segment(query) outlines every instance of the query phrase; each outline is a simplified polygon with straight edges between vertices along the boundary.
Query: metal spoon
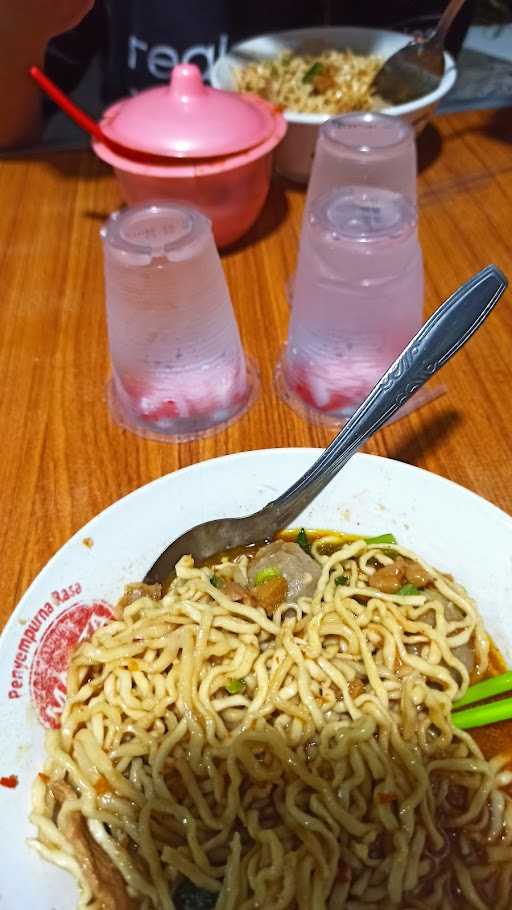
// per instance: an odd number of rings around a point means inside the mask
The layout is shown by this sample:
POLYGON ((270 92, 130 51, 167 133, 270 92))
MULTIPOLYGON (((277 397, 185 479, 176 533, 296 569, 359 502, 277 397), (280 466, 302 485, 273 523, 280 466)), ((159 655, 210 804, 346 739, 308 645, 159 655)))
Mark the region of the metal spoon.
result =
POLYGON ((488 316, 507 287, 508 281, 496 266, 490 265, 479 272, 457 290, 429 319, 390 367, 347 423, 308 471, 280 496, 252 515, 245 517, 214 519, 196 526, 182 535, 169 545, 152 566, 144 579, 145 583, 166 582, 178 561, 184 554, 192 554, 198 562, 226 549, 271 539, 276 532, 286 527, 316 497, 368 438, 373 434, 429 379, 462 347, 488 316))
POLYGON ((398 105, 412 101, 436 90, 444 74, 445 64, 443 51, 445 38, 454 19, 465 0, 450 0, 433 34, 429 37, 415 39, 390 57, 376 74, 369 89, 392 105, 398 105))

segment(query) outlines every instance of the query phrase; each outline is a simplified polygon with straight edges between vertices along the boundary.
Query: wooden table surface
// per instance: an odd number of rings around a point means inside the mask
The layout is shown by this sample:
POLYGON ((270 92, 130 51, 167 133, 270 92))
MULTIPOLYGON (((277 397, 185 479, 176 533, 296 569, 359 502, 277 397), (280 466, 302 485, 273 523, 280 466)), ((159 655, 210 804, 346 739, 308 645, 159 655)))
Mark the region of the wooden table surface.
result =
MULTIPOLYGON (((147 441, 113 425, 105 403, 105 385, 109 368, 104 310, 102 254, 98 231, 102 222, 121 200, 112 174, 88 152, 67 151, 15 156, 0 163, 0 252, 1 262, 0 349, 1 378, 0 419, 1 456, 0 571, 3 595, 0 601, 0 619, 3 623, 32 579, 67 538, 103 508, 146 482, 191 463, 232 452, 278 446, 325 446, 333 433, 296 417, 276 396, 272 382, 273 367, 286 334, 288 311, 284 285, 294 268, 304 191, 276 180, 258 224, 239 247, 222 256, 246 350, 260 362, 262 394, 245 417, 213 437, 179 445, 147 441)), ((438 117, 426 130, 419 142, 420 171, 421 235, 425 263, 427 315, 474 271, 493 261, 512 276, 512 119, 510 111, 485 111, 438 117)), ((512 353, 512 295, 508 291, 488 322, 431 384, 447 386, 445 395, 379 433, 365 446, 367 451, 418 465, 464 485, 512 513, 512 353)))

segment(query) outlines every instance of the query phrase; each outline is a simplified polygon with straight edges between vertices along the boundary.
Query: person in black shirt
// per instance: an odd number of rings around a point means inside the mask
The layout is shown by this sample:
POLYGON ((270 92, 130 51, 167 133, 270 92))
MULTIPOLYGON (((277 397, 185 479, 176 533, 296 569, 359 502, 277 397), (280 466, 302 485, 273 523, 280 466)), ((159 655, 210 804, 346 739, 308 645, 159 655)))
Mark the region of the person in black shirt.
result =
MULTIPOLYGON (((105 103, 168 79, 171 68, 176 62, 196 62, 207 78, 214 60, 235 41, 264 32, 326 24, 350 24, 392 28, 409 32, 428 29, 435 24, 446 4, 440 0, 388 0, 384 3, 367 0, 258 0, 252 4, 241 0, 95 0, 15 0, 0 0, 0 89, 3 100, 3 115, 0 119, 0 145, 4 148, 30 142, 39 134, 42 122, 40 94, 27 75, 27 67, 33 63, 44 67, 49 75, 65 91, 73 90, 97 52, 102 54, 104 79, 103 98, 105 103)), ((474 3, 468 0, 454 21, 447 47, 456 55, 471 19, 474 3)))

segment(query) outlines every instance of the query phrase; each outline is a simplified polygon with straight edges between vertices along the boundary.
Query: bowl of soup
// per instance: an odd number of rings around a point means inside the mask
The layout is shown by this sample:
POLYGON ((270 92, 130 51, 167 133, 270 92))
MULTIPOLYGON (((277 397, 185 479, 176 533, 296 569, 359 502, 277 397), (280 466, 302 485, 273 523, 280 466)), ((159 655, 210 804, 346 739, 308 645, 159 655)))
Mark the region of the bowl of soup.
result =
POLYGON ((19 603, 0 640, 3 825, 6 831, 0 886, 5 908, 73 910, 86 906, 135 907, 167 908, 272 906, 279 894, 281 910, 356 907, 509 909, 512 842, 512 721, 464 731, 453 724, 452 709, 470 684, 511 666, 512 518, 468 490, 408 464, 359 452, 274 542, 217 553, 204 565, 185 554, 167 591, 140 581, 168 543, 199 522, 252 513, 282 493, 316 461, 321 450, 294 448, 246 452, 202 462, 161 477, 111 506, 76 533, 41 571, 19 603))

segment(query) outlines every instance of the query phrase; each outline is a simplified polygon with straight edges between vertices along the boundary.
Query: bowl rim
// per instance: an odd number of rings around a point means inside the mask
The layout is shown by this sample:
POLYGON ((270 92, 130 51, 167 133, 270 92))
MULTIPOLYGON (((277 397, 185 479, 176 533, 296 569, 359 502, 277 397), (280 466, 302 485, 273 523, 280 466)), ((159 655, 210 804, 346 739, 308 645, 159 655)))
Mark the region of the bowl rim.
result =
MULTIPOLYGON (((303 37, 324 37, 334 33, 338 36, 337 41, 342 40, 343 33, 358 33, 376 37, 402 38, 410 41, 410 35, 395 30, 355 26, 316 26, 307 28, 284 30, 259 34, 233 44, 228 51, 216 60, 211 71, 211 83, 214 88, 229 90, 223 80, 218 77, 222 63, 235 57, 237 52, 253 42, 271 39, 291 40, 303 37)), ((448 93, 455 83, 457 76, 457 66, 455 60, 448 52, 444 50, 445 70, 442 80, 436 90, 415 100, 401 105, 389 106, 378 111, 394 116, 400 116, 422 111, 435 104, 448 93)), ((289 123, 312 125, 319 125, 338 115, 326 113, 306 113, 286 109, 281 112, 289 123)), ((231 63, 236 66, 235 58, 231 63)))

